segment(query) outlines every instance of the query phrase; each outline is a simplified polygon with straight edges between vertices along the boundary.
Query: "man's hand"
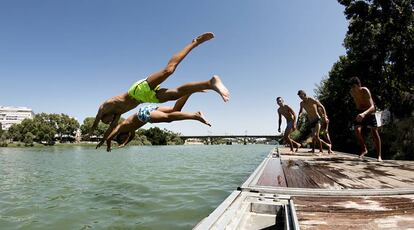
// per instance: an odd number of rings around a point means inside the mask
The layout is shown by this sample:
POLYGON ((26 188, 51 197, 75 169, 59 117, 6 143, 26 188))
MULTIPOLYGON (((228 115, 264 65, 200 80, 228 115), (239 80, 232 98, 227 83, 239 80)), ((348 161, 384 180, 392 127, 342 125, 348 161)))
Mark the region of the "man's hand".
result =
POLYGON ((96 149, 97 149, 103 145, 104 141, 103 139, 102 141, 100 141, 96 147, 96 149))
POLYGON ((360 122, 364 119, 365 115, 364 113, 359 113, 361 114, 358 114, 356 119, 358 123, 359 122, 360 122))

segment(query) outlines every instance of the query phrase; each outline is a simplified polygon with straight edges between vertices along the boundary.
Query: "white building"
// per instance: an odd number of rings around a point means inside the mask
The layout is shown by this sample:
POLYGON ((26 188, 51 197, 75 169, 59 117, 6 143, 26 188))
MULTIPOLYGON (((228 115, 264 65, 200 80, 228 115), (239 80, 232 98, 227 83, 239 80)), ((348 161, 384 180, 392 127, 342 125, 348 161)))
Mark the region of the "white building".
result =
POLYGON ((24 119, 29 118, 33 118, 34 114, 32 110, 32 109, 25 107, 12 107, 0 106, 0 121, 3 130, 7 130, 9 129, 11 125, 21 123, 24 119))

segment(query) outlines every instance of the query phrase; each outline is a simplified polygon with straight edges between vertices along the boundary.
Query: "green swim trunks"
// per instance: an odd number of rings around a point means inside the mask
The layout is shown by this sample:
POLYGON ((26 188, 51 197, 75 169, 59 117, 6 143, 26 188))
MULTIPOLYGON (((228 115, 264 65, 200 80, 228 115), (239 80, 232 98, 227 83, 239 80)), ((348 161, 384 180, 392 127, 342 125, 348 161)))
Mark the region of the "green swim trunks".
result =
POLYGON ((159 90, 160 86, 159 85, 153 90, 152 91, 146 79, 142 79, 133 84, 128 91, 128 95, 129 95, 138 101, 142 102, 143 103, 159 103, 159 101, 157 97, 156 96, 156 91, 159 90))

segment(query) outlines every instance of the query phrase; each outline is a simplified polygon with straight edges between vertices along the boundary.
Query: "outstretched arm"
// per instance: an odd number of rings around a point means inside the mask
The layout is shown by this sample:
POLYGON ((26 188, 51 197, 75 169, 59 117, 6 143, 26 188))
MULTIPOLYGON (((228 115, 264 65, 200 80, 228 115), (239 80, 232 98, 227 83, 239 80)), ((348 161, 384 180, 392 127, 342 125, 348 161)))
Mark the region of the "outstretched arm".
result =
POLYGON ((107 151, 110 152, 111 150, 111 142, 113 138, 117 136, 120 132, 120 130, 121 124, 120 124, 111 132, 106 140, 107 144, 107 151))
POLYGON ((120 143, 119 148, 121 148, 125 146, 134 139, 135 135, 135 130, 131 131, 130 130, 128 138, 124 141, 125 142, 121 144, 120 143))
POLYGON ((92 135, 94 131, 97 127, 101 119, 102 115, 102 108, 99 108, 98 112, 96 116, 93 124, 90 130, 88 135, 90 136, 92 135))
POLYGON ((120 116, 122 115, 119 114, 115 115, 110 125, 106 131, 102 139, 98 145, 97 144, 96 149, 100 147, 105 141, 108 137, 118 124, 118 122, 120 118, 120 116))

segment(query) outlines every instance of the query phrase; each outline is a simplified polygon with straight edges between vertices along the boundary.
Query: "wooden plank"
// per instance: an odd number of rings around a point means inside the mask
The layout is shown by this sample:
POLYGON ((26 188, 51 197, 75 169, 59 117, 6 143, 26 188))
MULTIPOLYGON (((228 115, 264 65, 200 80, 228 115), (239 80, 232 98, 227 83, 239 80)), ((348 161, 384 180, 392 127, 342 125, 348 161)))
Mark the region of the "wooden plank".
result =
POLYGON ((268 162, 263 171, 256 185, 263 186, 286 187, 286 182, 285 175, 284 175, 281 163, 280 158, 271 158, 268 162))
POLYGON ((297 161, 298 165, 301 167, 305 174, 309 176, 318 186, 319 188, 332 189, 343 189, 344 187, 343 185, 339 184, 333 179, 329 177, 324 173, 319 170, 321 168, 327 168, 323 166, 316 167, 316 166, 304 161, 297 161))
POLYGON ((303 164, 299 163, 298 164, 299 160, 283 160, 282 158, 282 164, 283 172, 284 172, 287 184, 288 187, 305 188, 319 188, 318 184, 308 175, 307 175, 302 166, 303 164))
MULTIPOLYGON (((282 160, 302 161, 306 162, 305 166, 302 170, 306 174, 321 188, 346 189, 367 189, 371 188, 375 189, 398 188, 414 188, 414 163, 405 161, 387 161, 381 162, 362 160, 356 157, 341 154, 331 155, 326 154, 319 156, 314 154, 310 155, 308 153, 286 154, 283 149, 280 151, 282 160)), ((295 182, 295 177, 291 179, 295 182)), ((298 177, 294 173, 293 176, 298 177)), ((291 180, 287 177, 287 181, 291 180)))
POLYGON ((385 228, 400 229, 405 229, 414 227, 414 195, 406 196, 372 197, 295 197, 293 198, 301 229, 349 229, 353 228, 360 229, 381 229, 385 228))

